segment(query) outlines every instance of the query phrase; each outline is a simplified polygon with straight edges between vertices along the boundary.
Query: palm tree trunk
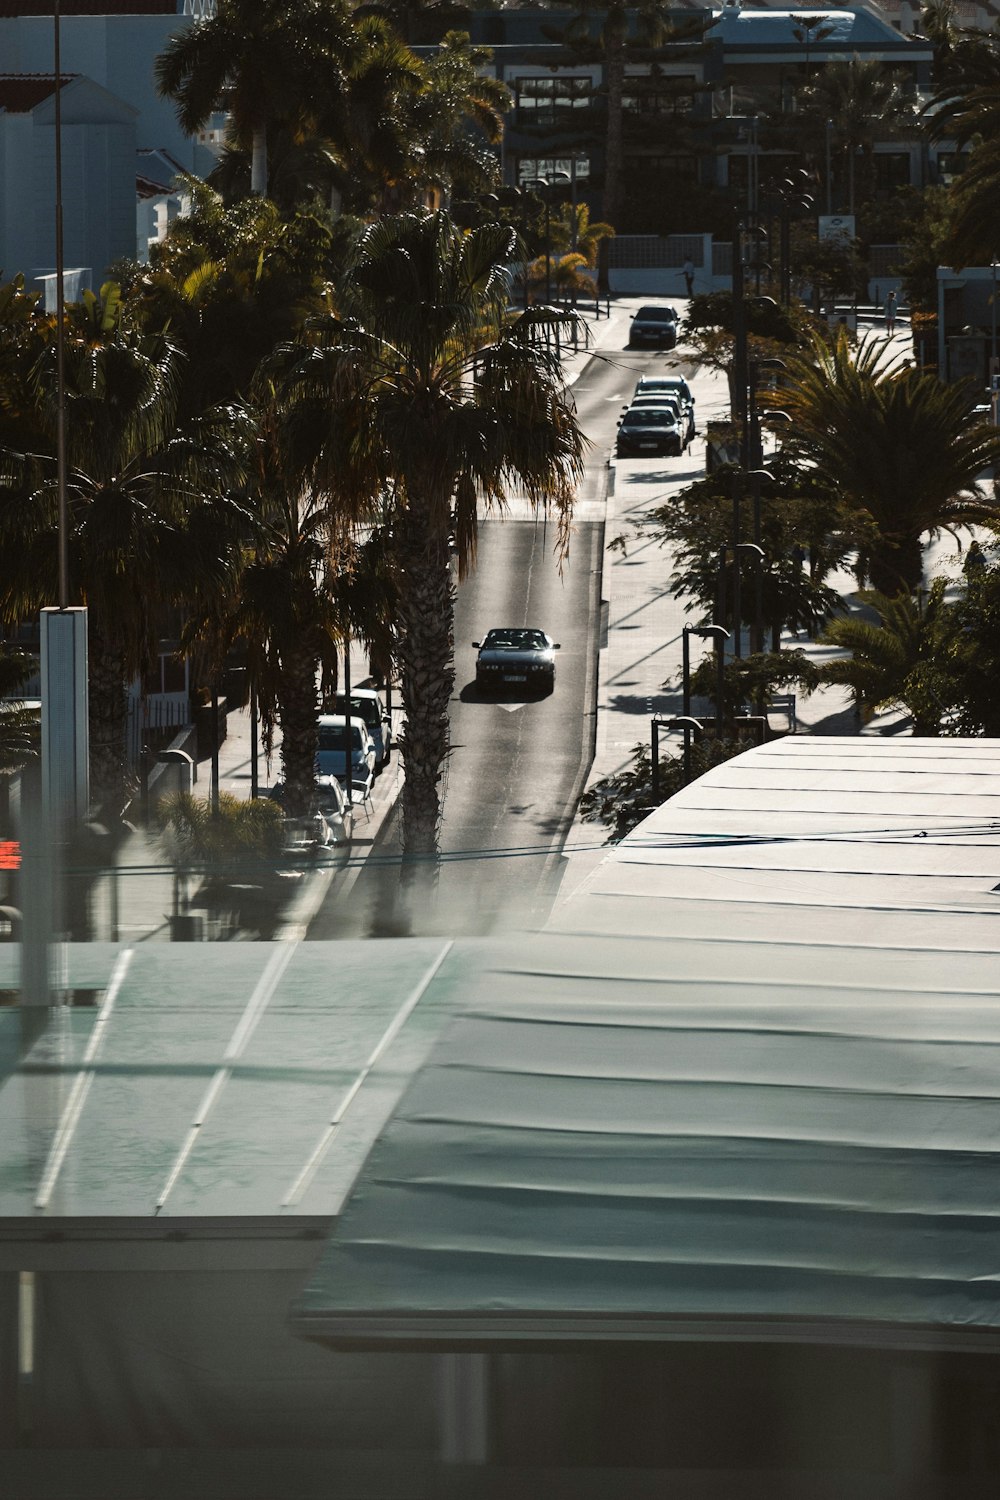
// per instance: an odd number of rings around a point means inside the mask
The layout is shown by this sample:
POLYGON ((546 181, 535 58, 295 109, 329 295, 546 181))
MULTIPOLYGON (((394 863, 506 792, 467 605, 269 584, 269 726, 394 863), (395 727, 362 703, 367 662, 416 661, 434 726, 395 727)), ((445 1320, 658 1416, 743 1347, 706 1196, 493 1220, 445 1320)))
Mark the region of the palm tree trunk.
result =
POLYGON ((871 553, 868 570, 872 588, 892 599, 902 591, 915 593, 921 585, 923 574, 923 559, 920 537, 903 537, 897 541, 874 546, 871 553))
POLYGON ((406 719, 401 749, 405 770, 402 798, 404 875, 413 876, 416 860, 436 861, 439 850, 440 780, 450 746, 448 706, 454 684, 454 590, 447 536, 438 534, 428 517, 428 507, 417 502, 403 512, 398 530, 397 553, 400 574, 398 655, 401 669, 401 695, 406 719))
POLYGON ((88 714, 90 745, 91 800, 117 819, 127 800, 125 739, 127 715, 127 689, 124 657, 94 626, 91 615, 89 635, 88 694, 88 714))
POLYGON ((627 16, 624 6, 619 3, 609 8, 604 30, 606 59, 607 111, 602 217, 616 227, 620 221, 624 197, 623 101, 625 74, 625 49, 627 37, 627 16))
POLYGON ((268 190, 268 175, 266 127, 262 123, 254 128, 252 138, 251 194, 266 197, 268 190))
POLYGON ((277 709, 281 730, 281 759, 284 788, 284 809, 291 817, 302 817, 308 815, 315 793, 315 770, 317 745, 318 692, 317 688, 318 658, 309 650, 292 650, 282 653, 281 699, 277 709))

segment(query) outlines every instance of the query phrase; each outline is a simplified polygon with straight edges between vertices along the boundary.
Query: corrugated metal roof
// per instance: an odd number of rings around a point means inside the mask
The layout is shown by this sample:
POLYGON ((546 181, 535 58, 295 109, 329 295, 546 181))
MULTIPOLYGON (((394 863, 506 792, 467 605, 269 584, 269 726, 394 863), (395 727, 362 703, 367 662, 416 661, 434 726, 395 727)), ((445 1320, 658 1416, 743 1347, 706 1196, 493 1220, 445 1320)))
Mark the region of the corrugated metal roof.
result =
POLYGON ((294 1319, 302 1334, 350 1344, 442 1345, 700 1337, 820 1340, 947 1347, 978 1340, 1000 1347, 1000 1285, 996 1273, 1000 1131, 1000 892, 1000 756, 989 741, 783 739, 716 768, 645 821, 559 911, 559 930, 518 944, 479 981, 476 1004, 455 1023, 405 1095, 367 1164, 294 1319))

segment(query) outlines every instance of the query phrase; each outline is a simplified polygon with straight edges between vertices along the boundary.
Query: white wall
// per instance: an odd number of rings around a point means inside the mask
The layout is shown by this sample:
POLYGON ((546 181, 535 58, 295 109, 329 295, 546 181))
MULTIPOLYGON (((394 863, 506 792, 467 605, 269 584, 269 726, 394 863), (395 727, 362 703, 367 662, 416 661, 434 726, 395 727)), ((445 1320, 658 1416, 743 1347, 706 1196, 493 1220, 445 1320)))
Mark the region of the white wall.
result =
MULTIPOLYGON (((211 152, 180 131, 173 104, 157 96, 153 72, 155 60, 171 35, 190 26, 190 20, 180 15, 63 17, 61 25, 62 71, 86 75, 137 109, 136 144, 141 147, 159 147, 168 150, 186 169, 201 175, 210 171, 215 159, 211 152)), ((52 17, 0 18, 0 71, 52 73, 52 17)))

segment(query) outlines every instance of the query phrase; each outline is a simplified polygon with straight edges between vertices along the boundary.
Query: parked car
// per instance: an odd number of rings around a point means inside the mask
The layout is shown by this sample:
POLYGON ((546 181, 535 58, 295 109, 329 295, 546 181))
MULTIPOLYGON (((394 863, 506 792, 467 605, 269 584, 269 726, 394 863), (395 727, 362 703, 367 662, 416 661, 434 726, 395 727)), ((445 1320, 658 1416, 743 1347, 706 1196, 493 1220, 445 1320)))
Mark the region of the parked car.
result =
POLYGON ((640 378, 636 385, 633 400, 644 399, 658 395, 662 395, 678 400, 686 414, 688 429, 688 441, 692 440, 696 432, 695 400, 687 380, 681 376, 647 376, 640 378))
MULTIPOLYGON (((351 716, 363 718, 374 743, 376 755, 376 770, 381 769, 390 760, 391 744, 391 718, 378 691, 372 688, 358 688, 351 691, 349 709, 351 716)), ((337 691, 330 710, 341 715, 348 711, 345 693, 337 691)))
POLYGON ((522 686, 527 690, 550 692, 554 689, 555 671, 555 653, 561 646, 538 628, 504 627, 491 629, 481 642, 473 641, 473 646, 478 652, 476 667, 476 686, 483 691, 505 685, 522 686))
POLYGON ((629 331, 629 347, 653 346, 669 349, 676 347, 678 316, 674 308, 663 305, 649 305, 641 308, 633 317, 629 331))
POLYGON ((674 408, 640 407, 629 408, 619 423, 616 445, 616 457, 626 457, 663 454, 676 456, 682 454, 684 443, 681 423, 674 408))
POLYGON ((690 427, 687 410, 680 405, 678 401, 664 395, 649 394, 635 397, 629 407, 623 408, 623 416, 632 411, 653 409, 671 416, 675 422, 681 438, 681 451, 685 448, 690 440, 690 427))
MULTIPOLYGON (((352 808, 348 807, 344 790, 336 776, 321 776, 316 778, 314 799, 309 814, 300 818, 285 817, 283 848, 285 855, 294 860, 306 860, 324 851, 337 850, 345 863, 349 856, 354 830, 354 816, 352 808)), ((284 800, 284 784, 278 782, 269 795, 281 805, 284 800)))
POLYGON ((342 782, 346 781, 348 772, 345 750, 345 728, 350 725, 350 776, 352 785, 366 785, 369 789, 375 773, 375 746, 364 719, 352 715, 348 720, 343 714, 322 714, 318 721, 318 745, 316 759, 316 773, 318 778, 335 777, 342 782))

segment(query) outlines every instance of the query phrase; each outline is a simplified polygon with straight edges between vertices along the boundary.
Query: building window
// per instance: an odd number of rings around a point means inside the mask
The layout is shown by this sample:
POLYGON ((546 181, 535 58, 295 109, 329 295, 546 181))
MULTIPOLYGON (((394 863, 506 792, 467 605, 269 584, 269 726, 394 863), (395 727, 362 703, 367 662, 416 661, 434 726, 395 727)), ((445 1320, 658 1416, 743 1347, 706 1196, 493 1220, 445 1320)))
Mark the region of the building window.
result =
POLYGON ((530 121, 534 124, 551 124, 563 118, 566 111, 588 107, 591 100, 592 84, 588 76, 555 77, 551 76, 535 77, 520 77, 513 81, 518 110, 530 112, 530 121))
MULTIPOLYGON (((521 185, 534 179, 543 178, 552 182, 555 173, 565 174, 565 178, 572 180, 574 158, 542 158, 520 157, 518 161, 518 180, 521 185)), ((575 173, 578 183, 590 178, 590 162, 588 158, 575 157, 575 173)), ((562 178, 556 177, 555 182, 566 185, 562 178)))
POLYGON ((654 80, 627 79, 623 96, 623 106, 626 111, 643 116, 662 117, 676 117, 690 115, 694 105, 694 90, 695 78, 691 76, 668 80, 661 78, 654 80))
POLYGON ((898 189, 909 185, 911 166, 909 153, 889 153, 877 152, 874 157, 876 180, 876 190, 881 193, 890 193, 898 189))
POLYGON ((629 156, 629 168, 638 168, 651 173, 655 173, 681 179, 696 180, 698 173, 697 159, 694 155, 681 153, 657 153, 629 156))
POLYGON ((944 185, 949 185, 957 175, 963 171, 968 162, 968 152, 962 151, 953 151, 949 152, 938 152, 937 157, 937 181, 944 185))

